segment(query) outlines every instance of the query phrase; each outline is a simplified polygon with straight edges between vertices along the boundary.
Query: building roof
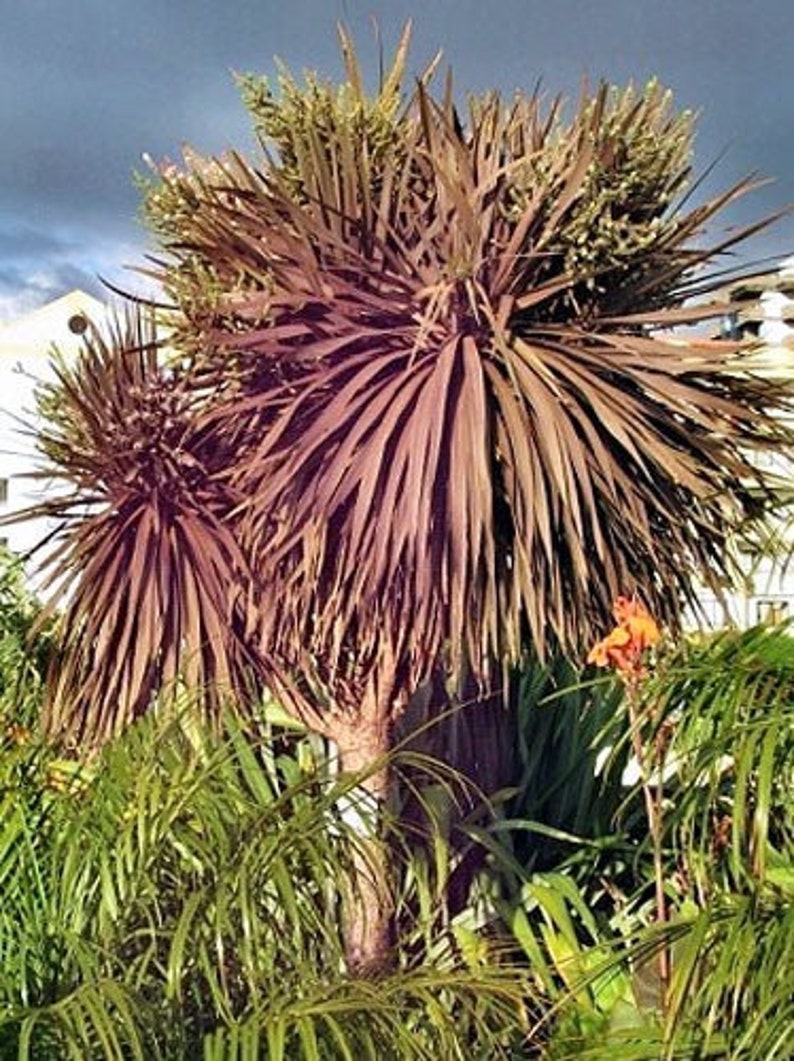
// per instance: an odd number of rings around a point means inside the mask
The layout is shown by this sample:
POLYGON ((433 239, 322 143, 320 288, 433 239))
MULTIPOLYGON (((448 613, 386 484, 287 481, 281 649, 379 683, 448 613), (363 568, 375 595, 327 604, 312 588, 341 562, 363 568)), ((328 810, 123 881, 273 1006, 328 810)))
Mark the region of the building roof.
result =
POLYGON ((80 290, 75 290, 10 322, 0 325, 0 357, 12 356, 15 360, 35 356, 48 357, 55 346, 65 354, 74 352, 81 344, 83 334, 89 322, 100 324, 107 319, 108 307, 95 297, 80 290))

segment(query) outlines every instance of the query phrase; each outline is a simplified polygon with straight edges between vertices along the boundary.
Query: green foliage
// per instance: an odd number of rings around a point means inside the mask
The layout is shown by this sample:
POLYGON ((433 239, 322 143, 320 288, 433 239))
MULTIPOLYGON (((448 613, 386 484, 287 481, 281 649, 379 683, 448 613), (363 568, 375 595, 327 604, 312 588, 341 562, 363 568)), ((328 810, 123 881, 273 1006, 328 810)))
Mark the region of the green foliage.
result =
POLYGON ((621 707, 622 691, 617 683, 605 679, 582 680, 581 671, 571 661, 560 657, 544 665, 536 663, 519 671, 516 694, 518 701, 517 723, 520 772, 511 808, 524 816, 514 823, 524 831, 521 860, 528 868, 539 869, 557 865, 572 852, 570 837, 578 848, 584 839, 600 845, 607 838, 619 844, 619 836, 615 833, 617 815, 626 797, 619 777, 626 762, 625 725, 621 707), (557 830, 560 838, 555 842, 553 831, 557 830))
POLYGON ((643 897, 634 893, 643 889, 650 864, 640 802, 621 781, 629 759, 627 725, 619 683, 586 675, 570 661, 562 658, 524 668, 517 678, 517 736, 522 772, 517 786, 507 794, 504 811, 487 829, 470 829, 472 836, 487 846, 500 891, 489 885, 495 908, 525 956, 536 987, 546 999, 534 1033, 550 1039, 545 1057, 573 1057, 595 1044, 612 1043, 621 1028, 652 1029, 652 1016, 644 1011, 629 958, 638 928, 644 925, 643 897))
POLYGON ((706 1048, 721 1041, 730 1057, 783 1058, 794 1049, 794 1005, 789 985, 794 974, 794 826, 790 796, 794 782, 794 640, 788 627, 758 627, 741 634, 729 632, 686 647, 647 692, 658 700, 671 737, 667 758, 676 771, 671 781, 666 826, 671 843, 671 865, 676 864, 674 899, 687 928, 673 950, 677 958, 666 1016, 669 1034, 684 1029, 706 1048))
POLYGON ((40 604, 28 587, 22 561, 0 547, 0 725, 31 727, 41 704, 47 660, 51 650, 52 626, 42 615, 40 604))
POLYGON ((664 874, 670 921, 661 926, 652 923, 654 875, 650 837, 639 790, 620 782, 632 772, 627 716, 620 708, 620 685, 610 681, 582 681, 568 664, 526 672, 521 710, 522 756, 529 769, 505 818, 493 825, 484 839, 507 885, 495 902, 528 961, 537 984, 549 1000, 537 1030, 547 1028, 550 1058, 604 1057, 635 1059, 724 1057, 761 1061, 788 1057, 794 1043, 794 1012, 790 988, 794 965, 794 824, 791 807, 794 724, 794 642, 787 628, 761 628, 694 639, 662 657, 643 689, 645 740, 664 734, 664 874), (661 999, 656 961, 662 947, 670 950, 673 973, 665 996, 661 999))
POLYGON ((370 99, 365 92, 361 73, 351 40, 342 31, 341 38, 347 78, 339 87, 322 80, 315 74, 307 73, 304 84, 300 86, 286 68, 280 68, 276 92, 267 77, 248 75, 237 78, 242 100, 265 150, 274 154, 273 160, 279 176, 298 199, 306 200, 315 190, 305 180, 314 162, 321 161, 321 168, 356 168, 377 188, 382 182, 384 169, 399 163, 402 150, 400 128, 404 103, 402 91, 409 36, 405 32, 390 69, 382 79, 377 94, 370 99), (345 157, 345 148, 353 148, 354 155, 345 157))
POLYGON ((520 970, 495 960, 467 964, 456 953, 453 937, 440 938, 434 963, 408 963, 376 984, 347 977, 336 914, 353 846, 359 841, 341 813, 342 797, 356 797, 355 780, 334 776, 315 741, 268 723, 273 705, 260 716, 258 731, 243 732, 232 722, 217 736, 205 728, 192 710, 148 718, 111 744, 89 766, 58 759, 43 745, 18 746, 0 756, 0 1057, 46 1058, 266 1058, 486 1058, 507 1056, 511 1043, 520 1043, 525 990, 520 970))
POLYGON ((794 781, 794 641, 788 628, 759 626, 740 635, 728 632, 686 647, 647 692, 659 705, 670 739, 667 762, 676 771, 666 826, 685 860, 688 871, 687 892, 701 902, 717 887, 738 891, 765 884, 791 857, 794 834, 790 796, 794 781))

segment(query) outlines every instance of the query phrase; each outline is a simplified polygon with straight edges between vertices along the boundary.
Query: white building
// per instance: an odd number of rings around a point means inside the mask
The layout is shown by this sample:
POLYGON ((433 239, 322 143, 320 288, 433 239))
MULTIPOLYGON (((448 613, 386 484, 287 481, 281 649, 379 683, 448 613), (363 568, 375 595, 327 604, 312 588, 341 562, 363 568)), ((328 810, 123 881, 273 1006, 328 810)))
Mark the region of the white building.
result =
MULTIPOLYGON (((762 621, 794 618, 794 452, 781 452, 764 455, 762 469, 776 480, 776 484, 788 497, 788 506, 770 527, 769 547, 764 556, 744 556, 745 585, 741 591, 729 595, 721 602, 704 594, 703 602, 710 625, 719 627, 728 621, 740 627, 747 627, 762 621)), ((784 259, 777 270, 734 284, 724 292, 733 308, 724 321, 723 334, 727 337, 757 342, 753 355, 753 370, 771 379, 790 383, 794 378, 794 257, 784 259)))
MULTIPOLYGON (((37 425, 35 392, 38 385, 52 378, 51 356, 55 347, 66 358, 73 356, 79 348, 89 320, 101 326, 107 318, 108 309, 102 302, 78 289, 12 322, 0 325, 0 516, 22 509, 40 500, 47 492, 47 482, 28 478, 41 465, 34 438, 37 425)), ((23 556, 45 536, 49 528, 43 520, 12 524, 0 527, 0 544, 23 556)))

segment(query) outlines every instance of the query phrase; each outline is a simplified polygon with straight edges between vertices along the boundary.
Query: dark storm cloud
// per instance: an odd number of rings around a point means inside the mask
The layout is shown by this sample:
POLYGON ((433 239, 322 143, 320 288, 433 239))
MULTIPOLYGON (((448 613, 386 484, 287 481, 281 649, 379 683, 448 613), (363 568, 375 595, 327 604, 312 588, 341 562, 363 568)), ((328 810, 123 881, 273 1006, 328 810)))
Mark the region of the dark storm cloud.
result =
MULTIPOLYGON (((69 263, 81 273, 107 272, 114 255, 126 259, 146 238, 137 222, 138 196, 131 175, 143 169, 142 153, 178 159, 184 141, 207 153, 252 145, 231 71, 273 72, 276 54, 298 73, 308 65, 336 78, 341 68, 334 30, 339 18, 351 26, 372 83, 377 63, 372 19, 377 20, 387 53, 409 15, 415 14, 411 73, 418 73, 440 47, 454 70, 459 90, 532 88, 540 77, 550 94, 576 95, 583 78, 641 82, 655 75, 674 90, 678 104, 701 111, 696 158, 701 170, 724 150, 726 155, 704 190, 715 190, 754 170, 778 179, 729 214, 727 221, 738 225, 794 200, 790 103, 794 81, 790 0, 666 0, 490 0, 426 0, 419 6, 411 0, 231 0, 73 0, 26 0, 4 4, 0 42, 0 234, 0 269, 29 277, 32 263, 58 273, 69 263)), ((789 222, 755 243, 756 253, 785 254, 794 249, 794 233, 789 222)))
POLYGON ((108 294, 96 275, 70 263, 51 261, 33 268, 23 264, 0 267, 0 324, 78 288, 101 299, 106 299, 108 294))
POLYGON ((11 275, 19 278, 19 308, 24 310, 70 276, 82 286, 96 286, 96 274, 111 275, 145 246, 145 236, 138 222, 139 197, 132 175, 145 169, 141 154, 179 156, 181 142, 188 141, 212 151, 245 139, 246 126, 229 71, 236 64, 257 66, 253 40, 265 38, 261 3, 238 5, 237 17, 218 13, 223 5, 182 2, 119 3, 114 0, 79 0, 65 4, 29 0, 4 10, 0 38, 0 266, 7 277, 0 314, 14 314, 11 275), (69 260, 74 273, 65 271, 69 260))
POLYGON ((42 301, 55 298, 76 288, 80 288, 99 297, 103 296, 104 289, 98 278, 68 263, 57 263, 43 272, 24 271, 18 267, 0 268, 0 298, 12 294, 24 286, 29 292, 40 294, 42 301))
POLYGON ((203 87, 213 86, 229 75, 217 62, 211 25, 203 59, 185 31, 201 4, 134 4, 79 2, 61 5, 27 0, 4 19, 2 53, 0 68, 0 141, 4 147, 0 161, 0 202, 39 212, 42 219, 54 224, 63 218, 96 219, 122 228, 134 219, 135 196, 130 178, 145 149, 157 153, 202 130, 200 108, 190 104, 200 98, 203 87), (175 18, 180 11, 183 25, 175 18))
POLYGON ((75 248, 73 242, 67 240, 59 239, 51 234, 36 229, 30 226, 17 226, 5 227, 0 221, 0 275, 2 275, 2 262, 6 260, 13 260, 17 255, 46 256, 67 254, 75 248))

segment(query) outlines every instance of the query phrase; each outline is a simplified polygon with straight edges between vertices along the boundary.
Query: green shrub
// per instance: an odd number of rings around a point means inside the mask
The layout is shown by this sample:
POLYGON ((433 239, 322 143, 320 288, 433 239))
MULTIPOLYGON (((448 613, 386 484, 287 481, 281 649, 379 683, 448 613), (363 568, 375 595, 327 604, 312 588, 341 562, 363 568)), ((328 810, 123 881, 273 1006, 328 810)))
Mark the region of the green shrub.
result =
POLYGON ((357 837, 340 809, 359 793, 352 780, 333 774, 315 741, 261 723, 260 731, 244 733, 230 721, 221 732, 211 732, 188 710, 176 717, 145 718, 89 764, 58 758, 44 745, 29 742, 0 757, 0 1057, 48 1058, 213 1058, 477 1058, 508 1057, 524 1037, 526 989, 520 970, 482 949, 467 963, 450 932, 438 928, 434 958, 423 962, 406 957, 397 970, 374 983, 347 976, 337 914, 357 837))

